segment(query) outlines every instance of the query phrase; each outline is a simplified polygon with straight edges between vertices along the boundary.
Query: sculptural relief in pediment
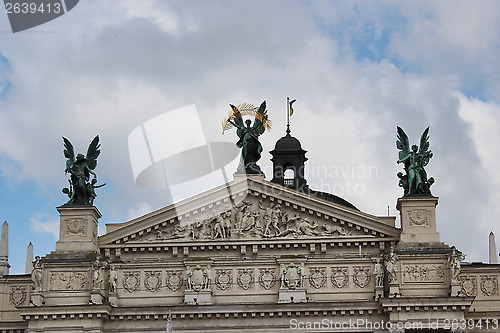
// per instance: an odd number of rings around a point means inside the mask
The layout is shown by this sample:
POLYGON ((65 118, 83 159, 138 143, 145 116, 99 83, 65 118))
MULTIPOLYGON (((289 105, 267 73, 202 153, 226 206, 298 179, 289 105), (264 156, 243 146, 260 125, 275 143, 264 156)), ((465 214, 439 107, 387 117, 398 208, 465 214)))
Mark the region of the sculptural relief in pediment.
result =
POLYGON ((226 205, 220 209, 214 209, 205 215, 193 218, 183 225, 179 223, 170 225, 136 241, 191 240, 244 239, 255 238, 265 239, 280 238, 309 238, 322 237, 341 238, 366 235, 362 233, 355 234, 356 230, 340 224, 331 219, 318 218, 305 212, 280 203, 261 199, 248 198, 235 206, 226 205))

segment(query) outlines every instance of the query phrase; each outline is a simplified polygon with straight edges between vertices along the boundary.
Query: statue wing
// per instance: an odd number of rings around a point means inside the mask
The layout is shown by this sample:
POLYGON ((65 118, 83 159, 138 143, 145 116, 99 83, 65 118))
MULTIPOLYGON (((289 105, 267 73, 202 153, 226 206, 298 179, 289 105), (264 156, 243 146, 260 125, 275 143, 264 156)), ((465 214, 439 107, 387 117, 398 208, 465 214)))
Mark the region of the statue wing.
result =
POLYGON ((100 146, 99 141, 99 136, 97 135, 92 141, 89 146, 87 152, 86 158, 87 162, 87 166, 92 170, 96 169, 97 163, 97 159, 100 154, 100 149, 99 151, 100 146))
POLYGON ((64 148, 64 156, 68 159, 67 163, 72 163, 75 161, 75 157, 74 150, 73 146, 69 140, 64 137, 63 136, 64 148))
MULTIPOLYGON (((403 129, 398 126, 397 129, 398 134, 397 137, 396 146, 401 150, 399 153, 399 160, 400 160, 406 157, 410 151, 409 142, 408 136, 406 134, 403 129)), ((408 161, 405 161, 405 167, 407 167, 408 161)))
POLYGON ((263 101, 257 111, 255 115, 255 120, 252 129, 253 134, 257 136, 263 134, 266 128, 266 124, 268 121, 268 117, 266 107, 266 103, 267 102, 263 101))
POLYGON ((420 155, 423 154, 427 153, 429 146, 429 138, 428 134, 429 130, 429 127, 427 127, 423 133, 421 137, 420 144, 419 153, 420 155))

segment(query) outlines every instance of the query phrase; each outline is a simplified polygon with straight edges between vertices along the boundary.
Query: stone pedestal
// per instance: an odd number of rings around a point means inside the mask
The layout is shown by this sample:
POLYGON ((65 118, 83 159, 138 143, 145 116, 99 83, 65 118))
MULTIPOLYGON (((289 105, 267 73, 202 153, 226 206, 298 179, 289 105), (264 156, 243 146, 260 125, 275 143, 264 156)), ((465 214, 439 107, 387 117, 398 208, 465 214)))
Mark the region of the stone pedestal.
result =
POLYGON ((461 290, 461 285, 459 281, 454 281, 452 280, 450 288, 451 288, 451 296, 466 296, 460 294, 461 290))
POLYGON ((117 293, 113 292, 110 292, 109 295, 109 304, 116 307, 117 306, 119 305, 118 301, 118 297, 117 293))
POLYGON ((92 304, 100 305, 103 304, 103 297, 100 292, 99 290, 92 290, 90 295, 91 297, 90 299, 92 304))
POLYGON ((306 290, 304 289, 280 289, 279 292, 279 296, 278 303, 303 303, 307 302, 306 294, 306 290))
POLYGON ((98 227, 98 219, 102 216, 95 206, 83 206, 71 207, 61 206, 56 208, 60 214, 60 232, 59 241, 56 242, 56 252, 99 252, 97 243, 98 227))
POLYGON ((422 198, 416 197, 414 198, 399 198, 397 202, 397 208, 400 212, 402 233, 401 233, 400 238, 401 242, 414 243, 436 243, 440 242, 440 236, 436 228, 436 218, 435 209, 438 203, 438 197, 424 197, 422 198))
POLYGON ((43 295, 39 292, 34 292, 32 293, 31 294, 31 301, 32 305, 37 306, 42 306, 43 304, 43 295))
POLYGON ((209 290, 205 291, 185 291, 184 294, 184 302, 185 304, 194 305, 207 305, 212 304, 211 300, 212 292, 209 290))
POLYGON ((399 285, 397 284, 390 284, 389 290, 389 294, 388 296, 389 298, 400 297, 400 292, 399 285))
POLYGON ((377 300, 384 297, 384 287, 382 286, 376 286, 375 289, 375 300, 377 300))

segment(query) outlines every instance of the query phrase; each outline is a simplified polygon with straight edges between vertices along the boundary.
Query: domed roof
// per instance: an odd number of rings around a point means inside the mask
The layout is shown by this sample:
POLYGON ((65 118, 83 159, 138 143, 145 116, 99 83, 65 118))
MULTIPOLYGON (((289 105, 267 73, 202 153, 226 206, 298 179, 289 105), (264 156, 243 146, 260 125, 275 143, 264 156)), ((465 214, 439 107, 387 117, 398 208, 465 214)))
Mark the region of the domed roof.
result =
POLYGON ((275 151, 298 151, 302 150, 300 141, 288 133, 284 137, 280 138, 276 143, 275 147, 275 151))

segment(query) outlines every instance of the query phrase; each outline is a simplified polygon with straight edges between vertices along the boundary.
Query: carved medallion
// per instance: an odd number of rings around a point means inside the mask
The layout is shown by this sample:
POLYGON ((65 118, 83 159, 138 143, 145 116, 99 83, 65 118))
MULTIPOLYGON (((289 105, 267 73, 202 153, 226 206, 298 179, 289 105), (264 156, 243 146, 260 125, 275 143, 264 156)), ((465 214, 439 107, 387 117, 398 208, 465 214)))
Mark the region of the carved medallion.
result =
POLYGON ((316 289, 319 289, 325 287, 327 279, 326 276, 326 267, 310 267, 309 281, 310 285, 316 289))
POLYGON ((89 290, 90 272, 86 271, 57 271, 55 272, 50 272, 49 283, 49 290, 62 290, 66 291, 71 290, 89 290))
POLYGON ((259 271, 259 284, 263 289, 268 290, 269 290, 275 286, 276 280, 275 273, 275 269, 273 268, 260 268, 259 271))
POLYGON ((13 286, 11 287, 10 298, 9 296, 10 301, 13 305, 18 306, 22 304, 26 299, 26 287, 24 286, 13 286))
POLYGON ((224 291, 232 287, 232 269, 216 269, 216 271, 215 284, 217 288, 224 291))
POLYGON ((131 293, 138 290, 140 285, 140 272, 138 271, 124 271, 124 275, 123 284, 124 289, 131 293))
POLYGON ((461 291, 464 296, 477 296, 477 280, 476 276, 462 276, 460 277, 461 287, 461 291))
POLYGON ((144 285, 146 289, 152 292, 156 292, 157 291, 161 288, 162 284, 162 282, 161 271, 145 271, 145 276, 144 285))
POLYGON ((183 271, 181 270, 167 270, 166 273, 167 277, 166 278, 166 287, 172 291, 175 292, 181 288, 183 284, 183 271))
POLYGON ((348 287, 349 276, 348 275, 348 267, 332 267, 331 270, 332 272, 331 277, 331 281, 334 287, 340 289, 348 287))
POLYGON ((413 210, 409 210, 408 213, 409 218, 410 226, 423 226, 430 227, 430 217, 431 213, 429 210, 421 209, 415 209, 413 210))
POLYGON ((487 275, 481 275, 480 278, 481 279, 480 286, 481 291, 485 296, 489 296, 498 295, 498 285, 497 276, 495 275, 485 276, 487 275))
POLYGON ((354 266, 353 268, 354 270, 353 281, 355 285, 361 288, 364 288, 369 285, 370 281, 371 281, 370 268, 369 266, 354 266))
POLYGON ((66 236, 80 236, 85 237, 86 235, 86 220, 81 218, 77 218, 79 219, 70 219, 66 221, 66 236))
POLYGON ((248 290, 254 286, 254 271, 253 267, 248 269, 238 269, 237 271, 238 275, 237 276, 237 280, 238 286, 244 290, 248 290))

